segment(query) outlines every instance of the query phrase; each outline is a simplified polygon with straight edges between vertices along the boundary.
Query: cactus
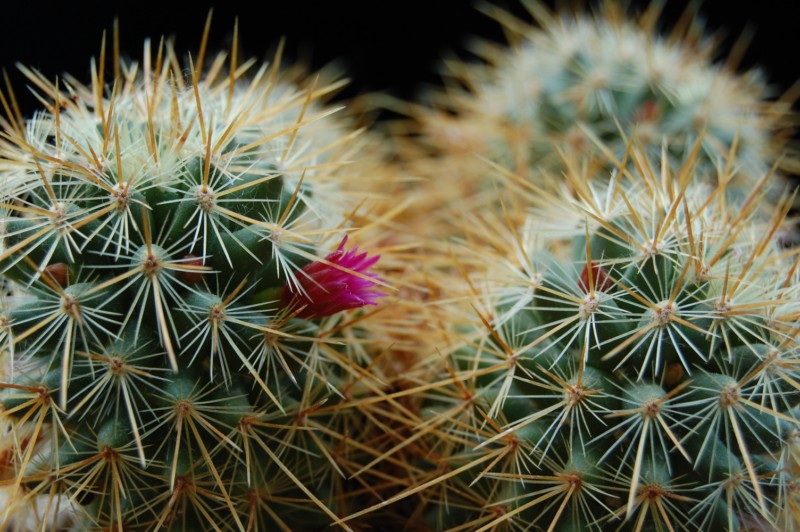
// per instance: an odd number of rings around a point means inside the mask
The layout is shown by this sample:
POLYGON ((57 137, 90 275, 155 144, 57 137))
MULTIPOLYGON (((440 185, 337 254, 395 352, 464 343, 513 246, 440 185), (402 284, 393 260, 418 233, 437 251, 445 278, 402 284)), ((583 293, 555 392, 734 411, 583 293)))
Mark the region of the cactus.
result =
POLYGON ((625 159, 625 149, 634 137, 651 158, 660 159, 664 145, 671 165, 676 166, 688 156, 688 151, 701 139, 697 162, 711 172, 718 169, 733 181, 726 192, 741 201, 751 187, 774 165, 793 170, 796 162, 790 157, 782 159, 791 127, 790 102, 768 100, 774 96, 758 70, 738 74, 735 55, 724 64, 714 61, 718 51, 713 38, 704 35, 701 19, 689 10, 668 36, 657 31, 662 3, 650 2, 640 15, 630 15, 627 3, 601 2, 594 13, 549 10, 542 2, 524 2, 534 25, 496 7, 486 6, 487 13, 502 23, 511 46, 478 41, 470 48, 480 61, 462 61, 452 58, 442 65, 447 88, 428 94, 429 106, 409 106, 410 120, 402 123, 397 147, 410 173, 429 178, 418 186, 426 187, 415 204, 420 213, 439 212, 438 205, 455 205, 454 212, 445 211, 431 223, 419 227, 429 235, 460 234, 458 220, 463 207, 491 206, 495 198, 489 165, 481 162, 480 157, 512 172, 518 178, 542 184, 545 172, 559 175, 565 164, 603 164, 608 172, 625 159), (730 164, 735 172, 725 172, 722 164, 730 164))
POLYGON ((400 123, 399 151, 407 172, 427 178, 416 182, 407 224, 428 241, 425 313, 439 328, 400 379, 401 395, 417 400, 396 410, 396 443, 385 456, 406 461, 408 480, 383 501, 352 516, 361 517, 390 506, 404 507, 408 525, 435 530, 537 529, 548 530, 794 530, 800 527, 797 499, 797 254, 781 247, 791 201, 773 175, 796 164, 795 157, 783 158, 789 113, 785 102, 767 102, 769 90, 756 72, 738 75, 711 60, 715 51, 695 22, 662 39, 654 32, 660 4, 655 3, 634 22, 608 1, 595 16, 549 12, 536 1, 526 3, 541 30, 493 10, 515 41, 512 50, 479 43, 476 49, 486 66, 450 61, 445 68, 456 82, 432 96, 433 108, 410 106, 411 123, 400 123), (462 244, 454 251, 443 246, 441 238, 454 235, 462 244))
POLYGON ((535 1, 527 4, 538 28, 488 7, 516 40, 511 50, 481 43, 475 49, 484 64, 448 63, 457 83, 434 96, 434 110, 413 106, 411 135, 398 139, 402 168, 386 168, 393 153, 373 137, 367 158, 357 133, 324 102, 341 82, 307 77, 281 67, 279 53, 271 66, 239 61, 237 48, 206 63, 207 29, 197 59, 181 63, 171 42, 146 48, 143 63, 106 61, 104 46, 87 86, 70 77, 52 82, 22 67, 45 109, 24 121, 11 90, 0 93, 3 132, 0 141, 0 527, 6 529, 318 530, 327 526, 433 530, 545 529, 550 530, 800 530, 800 395, 797 342, 799 256, 784 239, 792 199, 773 176, 797 165, 793 157, 784 158, 787 102, 765 102, 770 90, 754 71, 739 75, 713 62, 715 48, 695 22, 675 28, 669 38, 656 34, 660 3, 631 19, 611 1, 592 16, 550 12, 535 1), (390 281, 402 290, 392 306, 383 303, 390 281))
POLYGON ((410 398, 401 405, 385 403, 396 439, 382 459, 404 461, 406 478, 380 502, 349 517, 358 519, 395 506, 404 526, 432 530, 540 529, 545 530, 794 530, 800 527, 797 499, 797 254, 783 246, 791 201, 774 175, 797 164, 793 157, 782 159, 789 113, 785 102, 766 102, 770 91, 755 71, 739 75, 711 60, 715 52, 697 25, 677 28, 669 38, 657 36, 658 2, 634 22, 608 1, 595 16, 549 13, 535 1, 527 3, 541 30, 492 11, 517 41, 512 50, 480 44, 486 67, 452 61, 445 66, 457 81, 432 97, 434 109, 410 105, 411 123, 400 123, 399 154, 407 172, 424 177, 408 189, 415 202, 405 214, 408 226, 425 240, 425 321, 439 327, 439 337, 420 328, 417 356, 397 381, 395 397, 410 398), (441 241, 452 234, 462 243, 455 251, 441 241), (605 68, 602 88, 589 83, 605 68))
POLYGON ((619 171, 608 181, 593 175, 566 173, 560 197, 521 180, 504 198, 504 216, 476 212, 461 250, 452 254, 458 275, 450 271, 440 277, 442 338, 436 355, 420 362, 420 375, 440 374, 437 381, 418 384, 427 420, 417 428, 418 468, 431 473, 391 499, 395 504, 419 494, 422 513, 431 529, 483 530, 532 526, 550 530, 685 530, 795 529, 799 523, 796 508, 796 444, 800 391, 797 386, 797 251, 784 249, 776 239, 792 200, 786 197, 766 219, 758 207, 768 195, 768 173, 741 204, 731 207, 726 197, 727 175, 713 182, 691 156, 678 168, 648 159, 646 148, 630 148, 636 171, 619 171))
POLYGON ((1 145, 2 242, 0 264, 8 290, 1 302, 3 371, 0 398, 3 435, 0 469, 8 493, 0 517, 1 528, 150 529, 315 529, 336 522, 371 494, 345 473, 358 467, 357 456, 375 453, 365 443, 348 443, 354 434, 369 442, 370 429, 358 408, 341 406, 377 384, 367 370, 369 346, 380 344, 362 329, 366 313, 349 321, 345 312, 378 303, 388 283, 373 271, 380 255, 347 247, 351 223, 364 199, 342 167, 358 148, 354 133, 320 101, 339 84, 306 81, 280 68, 280 59, 257 69, 252 61, 239 64, 235 44, 226 73, 224 53, 205 67, 206 32, 200 54, 182 68, 171 43, 159 46, 154 58, 147 42, 143 64, 123 62, 116 56, 109 80, 103 52, 92 66, 92 83, 86 86, 71 78, 50 82, 36 72, 22 67, 46 108, 27 121, 14 112, 13 92, 0 95, 7 114, 1 145))
POLYGON ((702 132, 703 146, 701 161, 719 166, 735 142, 738 146, 735 164, 742 167, 743 178, 754 180, 765 173, 780 153, 781 145, 773 146, 769 141, 780 123, 765 120, 771 111, 765 101, 769 91, 756 71, 741 76, 733 75, 729 65, 714 65, 711 60, 714 50, 696 21, 686 27, 678 26, 668 38, 655 34, 659 5, 654 2, 634 21, 626 17, 619 6, 605 2, 599 16, 552 14, 539 10, 532 13, 544 23, 542 29, 528 28, 520 43, 504 57, 493 55, 488 60, 499 63, 488 81, 474 80, 477 96, 469 107, 498 121, 504 120, 523 131, 518 137, 530 139, 526 146, 531 162, 543 164, 554 148, 585 150, 598 138, 620 159, 626 147, 625 136, 635 131, 637 139, 650 154, 658 155, 665 140, 673 160, 680 161, 702 132))

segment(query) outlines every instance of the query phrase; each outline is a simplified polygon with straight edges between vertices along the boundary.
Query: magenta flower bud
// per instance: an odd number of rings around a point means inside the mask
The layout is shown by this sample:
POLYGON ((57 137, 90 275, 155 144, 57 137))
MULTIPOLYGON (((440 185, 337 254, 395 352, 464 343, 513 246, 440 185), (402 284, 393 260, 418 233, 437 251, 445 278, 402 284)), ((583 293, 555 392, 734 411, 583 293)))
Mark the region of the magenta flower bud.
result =
POLYGON ((376 304, 376 300, 386 295, 376 290, 380 278, 368 270, 379 260, 380 254, 369 257, 367 251, 359 254, 357 246, 348 252, 343 249, 349 237, 345 236, 336 250, 325 257, 324 261, 316 261, 304 267, 296 276, 299 289, 286 284, 281 291, 281 303, 283 308, 288 308, 291 313, 301 308, 295 316, 305 319, 315 319, 331 315, 341 311, 376 304))

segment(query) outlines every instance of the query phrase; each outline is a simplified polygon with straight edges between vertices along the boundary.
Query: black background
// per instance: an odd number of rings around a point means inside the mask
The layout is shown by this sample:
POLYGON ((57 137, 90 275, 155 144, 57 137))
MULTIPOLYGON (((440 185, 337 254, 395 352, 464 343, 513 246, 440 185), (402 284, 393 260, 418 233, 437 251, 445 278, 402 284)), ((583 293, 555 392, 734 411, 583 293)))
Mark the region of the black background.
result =
MULTIPOLYGON (((389 90, 399 97, 413 98, 421 85, 437 83, 436 65, 443 52, 462 49, 472 35, 497 40, 503 38, 499 25, 478 11, 472 1, 421 0, 357 2, 353 1, 263 1, 244 4, 230 3, 214 6, 210 49, 220 50, 230 42, 235 18, 238 14, 241 46, 244 56, 266 59, 280 38, 286 36, 288 55, 308 57, 315 69, 337 59, 352 81, 344 96, 375 90, 389 90)), ((89 58, 99 54, 102 31, 111 29, 115 15, 120 20, 122 52, 131 58, 140 59, 144 37, 174 36, 178 52, 196 52, 211 2, 194 2, 191 8, 171 1, 92 2, 6 2, 0 10, 0 66, 7 70, 27 116, 39 106, 24 90, 26 82, 15 66, 16 61, 37 68, 51 79, 67 71, 82 80, 89 81, 89 58)), ((757 31, 745 59, 745 66, 760 65, 780 93, 800 78, 800 37, 790 1, 741 2, 749 9, 733 8, 728 0, 706 0, 700 8, 710 30, 725 30, 723 52, 748 25, 757 31)), ((677 19, 688 0, 666 1, 664 24, 677 19)), ((491 0, 492 4, 507 7, 516 14, 525 12, 515 0, 491 0)), ((638 7, 648 2, 631 0, 638 7)))

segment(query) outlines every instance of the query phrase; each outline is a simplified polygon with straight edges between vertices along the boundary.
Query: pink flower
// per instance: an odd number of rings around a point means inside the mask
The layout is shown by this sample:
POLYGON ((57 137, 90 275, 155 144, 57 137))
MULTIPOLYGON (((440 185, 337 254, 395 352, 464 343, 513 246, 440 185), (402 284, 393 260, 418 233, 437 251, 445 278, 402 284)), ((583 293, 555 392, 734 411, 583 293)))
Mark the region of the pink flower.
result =
POLYGON ((336 250, 325 257, 324 261, 316 261, 304 267, 297 275, 297 282, 301 288, 294 293, 288 284, 281 290, 281 303, 283 308, 287 308, 291 311, 302 308, 295 316, 305 319, 314 319, 328 316, 343 310, 376 304, 377 299, 386 295, 376 290, 377 282, 370 279, 381 280, 376 274, 368 271, 379 259, 380 255, 368 257, 366 252, 359 254, 357 247, 349 251, 343 249, 349 237, 345 236, 336 250))

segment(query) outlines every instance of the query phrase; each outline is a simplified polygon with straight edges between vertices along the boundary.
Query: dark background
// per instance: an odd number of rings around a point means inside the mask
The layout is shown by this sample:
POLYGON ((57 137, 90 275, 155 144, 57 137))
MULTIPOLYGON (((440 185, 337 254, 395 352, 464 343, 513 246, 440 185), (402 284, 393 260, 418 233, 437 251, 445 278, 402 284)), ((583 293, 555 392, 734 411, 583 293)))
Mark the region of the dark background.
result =
MULTIPOLYGON (((316 68, 338 59, 352 81, 344 96, 375 90, 389 89, 397 96, 411 99, 422 84, 436 84, 437 61, 446 50, 460 50, 472 35, 499 40, 503 34, 496 23, 476 10, 471 0, 421 0, 357 2, 353 1, 281 1, 263 0, 246 4, 229 3, 214 7, 210 51, 221 49, 230 42, 235 17, 239 15, 240 41, 244 56, 266 59, 282 35, 286 37, 289 56, 301 54, 316 68)), ((26 82, 15 66, 16 61, 40 69, 49 79, 67 71, 82 80, 89 81, 89 57, 98 55, 103 29, 111 30, 115 15, 120 20, 122 51, 130 57, 140 59, 143 38, 173 35, 179 52, 196 52, 206 16, 213 2, 194 2, 191 8, 170 1, 84 2, 46 2, 31 0, 5 4, 0 14, 0 66, 7 70, 27 116, 39 106, 23 88, 26 82)), ((747 2, 748 10, 732 8, 727 0, 706 0, 700 8, 711 29, 724 29, 728 36, 723 51, 748 25, 757 31, 745 59, 745 66, 760 65, 780 93, 800 77, 800 32, 790 9, 795 2, 773 1, 747 2)), ((666 25, 678 18, 688 0, 667 1, 664 19, 666 25)), ((505 6, 518 13, 525 12, 515 0, 491 0, 492 4, 505 6)), ((633 5, 642 6, 648 2, 632 0, 633 5)))

